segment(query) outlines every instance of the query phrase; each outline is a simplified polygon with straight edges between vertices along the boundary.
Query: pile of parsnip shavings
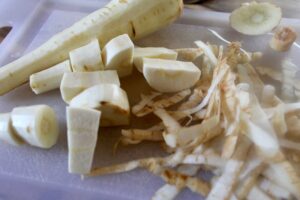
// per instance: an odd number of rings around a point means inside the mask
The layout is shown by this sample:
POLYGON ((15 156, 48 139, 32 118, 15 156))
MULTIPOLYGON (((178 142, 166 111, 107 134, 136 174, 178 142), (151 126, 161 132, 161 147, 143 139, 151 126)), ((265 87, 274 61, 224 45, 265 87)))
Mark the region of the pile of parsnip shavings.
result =
MULTIPOLYGON (((155 92, 148 95, 141 95, 141 101, 132 108, 132 113, 138 117, 143 117, 152 113, 161 119, 161 123, 155 124, 147 129, 122 130, 121 144, 132 145, 145 141, 150 141, 163 143, 169 155, 165 157, 152 157, 113 166, 94 168, 88 176, 94 176, 131 171, 137 168, 143 168, 160 177, 167 183, 153 195, 153 200, 173 200, 185 187, 203 196, 208 200, 247 199, 300 199, 300 120, 299 116, 300 104, 296 102, 295 90, 288 80, 293 73, 287 73, 295 67, 290 63, 285 62, 282 72, 272 72, 261 68, 257 71, 251 64, 253 60, 260 59, 261 53, 250 53, 243 50, 239 43, 232 43, 225 48, 221 46, 206 44, 200 41, 195 41, 197 56, 182 56, 195 59, 202 72, 201 79, 194 88, 168 95, 155 92), (283 94, 286 99, 282 100, 277 96, 274 86, 264 84, 257 72, 264 74, 270 74, 283 81, 283 92, 277 92, 283 94), (196 175, 204 170, 209 170, 213 175, 212 179, 208 182, 196 175), (287 99, 292 97, 294 101, 287 99)), ((188 52, 195 55, 192 48, 188 52)))

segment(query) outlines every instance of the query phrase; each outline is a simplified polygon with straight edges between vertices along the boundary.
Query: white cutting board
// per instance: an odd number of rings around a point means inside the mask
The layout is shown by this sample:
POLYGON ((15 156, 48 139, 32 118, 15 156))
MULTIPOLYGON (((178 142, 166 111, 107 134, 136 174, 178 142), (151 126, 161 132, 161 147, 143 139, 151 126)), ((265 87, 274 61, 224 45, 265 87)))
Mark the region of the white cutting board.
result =
MULTIPOLYGON (((57 145, 50 150, 43 150, 28 146, 18 148, 0 143, 0 199, 57 199, 150 199, 153 194, 163 183, 160 179, 142 170, 122 174, 91 178, 82 181, 79 176, 67 174, 67 147, 65 117, 65 105, 61 99, 58 90, 43 95, 37 96, 33 94, 27 84, 0 98, 0 112, 9 112, 13 107, 37 104, 48 104, 54 108, 60 121, 60 137, 57 145)), ((53 35, 89 13, 103 6, 106 1, 91 0, 87 1, 64 1, 54 0, 42 1, 36 0, 26 1, 26 5, 22 5, 22 10, 16 11, 14 6, 23 0, 1 0, 0 5, 0 25, 13 24, 13 30, 0 46, 0 66, 14 59, 36 47, 53 35)), ((205 26, 209 26, 227 39, 241 41, 247 50, 261 50, 267 55, 261 63, 268 66, 279 67, 280 61, 283 57, 289 57, 296 63, 300 64, 299 54, 300 50, 296 45, 289 53, 282 54, 271 52, 266 43, 271 36, 249 38, 236 33, 227 27, 228 14, 214 13, 203 9, 195 11, 186 10, 184 17, 175 24, 136 43, 141 46, 164 46, 172 48, 193 46, 193 41, 199 39, 225 45, 222 41, 212 34, 205 26)), ((114 163, 118 163, 137 158, 160 155, 161 151, 158 145, 149 143, 144 143, 134 147, 120 148, 116 155, 112 155, 112 147, 119 137, 119 133, 110 129, 102 129, 95 156, 94 166, 103 166, 114 163)), ((193 194, 186 190, 177 199, 199 199, 198 195, 193 194)), ((128 90, 137 85, 134 79, 129 79, 122 83, 122 87, 128 90)), ((296 25, 299 21, 291 20, 287 22, 296 25)), ((129 94, 136 101, 137 97, 129 94)))

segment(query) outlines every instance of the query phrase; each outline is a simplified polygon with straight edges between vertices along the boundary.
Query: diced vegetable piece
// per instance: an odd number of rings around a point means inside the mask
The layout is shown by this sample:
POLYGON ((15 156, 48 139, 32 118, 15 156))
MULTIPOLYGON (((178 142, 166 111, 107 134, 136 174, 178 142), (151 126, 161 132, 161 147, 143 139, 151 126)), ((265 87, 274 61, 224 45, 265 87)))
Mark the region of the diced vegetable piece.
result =
POLYGON ((93 39, 91 42, 86 45, 73 50, 69 53, 72 68, 73 72, 83 72, 96 71, 103 70, 104 66, 102 61, 101 50, 100 48, 98 39, 93 39))
POLYGON ((2 141, 12 145, 18 146, 24 143, 23 139, 20 138, 15 131, 12 126, 11 115, 10 113, 6 113, 4 114, 0 114, 0 140, 2 140, 2 141))
POLYGON ((195 85, 200 78, 201 72, 193 63, 187 62, 176 61, 159 59, 154 59, 144 58, 143 63, 143 73, 149 85, 154 89, 161 92, 178 92, 182 90, 187 89, 195 85))
POLYGON ((175 49, 178 54, 177 59, 179 60, 192 62, 196 60, 197 58, 202 56, 204 53, 202 49, 200 48, 184 48, 180 49, 175 49))
POLYGON ((270 200, 274 199, 272 198, 267 194, 259 188, 255 186, 254 186, 249 193, 247 197, 248 200, 256 200, 258 199, 263 200, 270 200))
POLYGON ((34 93, 36 94, 40 94, 59 88, 63 77, 64 73, 69 72, 71 72, 71 68, 69 60, 68 60, 54 66, 50 68, 34 74, 30 76, 30 86, 34 93))
POLYGON ((18 135, 28 143, 33 146, 47 149, 51 147, 56 144, 58 138, 59 132, 58 124, 56 116, 54 111, 51 107, 44 105, 36 105, 34 106, 24 107, 20 107, 14 108, 11 114, 12 125, 18 135))
POLYGON ((116 71, 102 71, 100 72, 81 72, 65 73, 61 82, 61 84, 60 89, 63 100, 67 103, 69 103, 73 97, 74 97, 86 89, 95 85, 105 83, 110 84, 114 84, 120 87, 120 83, 118 75, 116 71))
POLYGON ((28 80, 30 75, 37 72, 48 68, 67 59, 70 51, 88 43, 94 38, 98 38, 100 45, 103 46, 110 40, 118 35, 127 33, 133 39, 139 39, 171 23, 181 15, 183 8, 183 1, 181 0, 131 0, 113 0, 103 8, 89 15, 69 28, 58 34, 53 37, 44 44, 32 52, 5 66, 0 68, 0 96, 19 86, 28 80))
POLYGON ((86 174, 90 172, 92 165, 93 158, 98 136, 98 132, 101 115, 101 112, 96 110, 81 108, 77 108, 67 107, 67 124, 68 134, 67 132, 68 138, 69 162, 69 173, 86 174))
POLYGON ((173 50, 161 47, 147 47, 143 48, 134 48, 133 61, 135 66, 139 72, 143 73, 143 58, 154 58, 172 60, 176 60, 177 58, 177 52, 173 50))
POLYGON ((263 178, 259 183, 259 187, 268 194, 269 194, 274 197, 280 199, 291 199, 291 193, 287 191, 287 190, 277 185, 271 181, 267 179, 263 178))
POLYGON ((133 53, 134 45, 131 40, 127 34, 123 35, 121 35, 113 39, 107 43, 103 50, 103 58, 106 70, 117 70, 119 76, 122 77, 130 75, 132 73, 133 63, 133 53))
POLYGON ((94 86, 87 89, 72 99, 69 106, 76 107, 81 107, 95 109, 100 110, 102 114, 101 121, 100 125, 103 127, 110 126, 129 125, 130 109, 128 99, 126 92, 118 86, 114 84, 99 84, 94 86))
POLYGON ((203 42, 199 40, 200 41, 195 41, 195 43, 198 47, 202 49, 204 53, 208 58, 210 61, 214 66, 217 65, 217 61, 218 62, 216 57, 213 51, 208 45, 203 42))

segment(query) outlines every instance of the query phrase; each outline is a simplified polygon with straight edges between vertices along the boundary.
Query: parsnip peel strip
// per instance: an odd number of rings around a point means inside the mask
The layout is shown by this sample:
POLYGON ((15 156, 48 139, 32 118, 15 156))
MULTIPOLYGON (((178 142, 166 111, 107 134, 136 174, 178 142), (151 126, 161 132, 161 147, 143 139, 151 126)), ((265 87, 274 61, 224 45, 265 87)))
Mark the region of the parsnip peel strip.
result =
MULTIPOLYGON (((191 94, 191 90, 189 89, 187 89, 173 95, 165 99, 157 100, 159 101, 153 102, 151 101, 146 104, 142 104, 145 106, 143 107, 141 106, 137 107, 133 107, 133 110, 132 110, 135 115, 139 117, 142 117, 151 113, 156 109, 161 108, 165 108, 169 107, 178 103, 191 94)), ((142 105, 141 103, 140 105, 142 105)))

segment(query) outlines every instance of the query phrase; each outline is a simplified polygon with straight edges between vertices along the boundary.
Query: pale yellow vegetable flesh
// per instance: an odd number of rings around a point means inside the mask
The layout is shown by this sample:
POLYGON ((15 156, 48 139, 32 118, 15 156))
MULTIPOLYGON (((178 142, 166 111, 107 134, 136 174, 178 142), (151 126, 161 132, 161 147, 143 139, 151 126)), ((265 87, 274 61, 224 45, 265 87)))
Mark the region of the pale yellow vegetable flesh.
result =
POLYGON ((13 109, 11 115, 12 125, 17 134, 29 144, 38 147, 47 149, 51 147, 56 144, 59 134, 58 122, 54 111, 51 107, 44 105, 34 105, 36 106, 22 107, 18 107, 13 109))
POLYGON ((154 58, 172 60, 176 60, 177 58, 178 53, 176 51, 169 49, 161 47, 146 47, 144 48, 134 48, 133 61, 135 66, 139 72, 143 73, 143 58, 154 58))
POLYGON ((70 60, 67 60, 54 66, 50 68, 34 74, 30 76, 30 86, 34 93, 36 94, 40 94, 59 88, 63 77, 64 73, 71 72, 70 60))
POLYGON ((112 39, 112 40, 107 43, 103 50, 102 54, 106 70, 116 70, 118 73, 119 77, 129 76, 132 72, 133 66, 133 53, 134 45, 131 40, 127 34, 124 34, 119 36, 112 39))
POLYGON ((131 0, 122 1, 118 0, 113 0, 103 8, 91 14, 64 31, 54 36, 40 47, 18 59, 0 68, 0 95, 4 94, 28 81, 30 75, 48 68, 68 59, 69 52, 90 42, 93 38, 98 38, 100 46, 104 46, 109 40, 121 34, 128 34, 134 40, 139 39, 169 24, 179 17, 183 9, 183 1, 181 0, 131 0))
POLYGON ((61 95, 63 99, 66 103, 69 103, 72 99, 74 97, 86 89, 95 85, 103 83, 115 84, 120 87, 120 83, 118 75, 116 71, 99 71, 97 72, 79 72, 65 73, 62 79, 60 87, 61 95))
POLYGON ((85 174, 89 172, 91 168, 98 136, 99 125, 101 116, 101 112, 94 110, 90 109, 78 108, 67 107, 66 114, 67 112, 67 127, 68 145, 69 159, 68 157, 69 172, 79 174, 85 174))
POLYGON ((171 92, 178 92, 192 87, 199 81, 201 74, 200 69, 191 62, 187 62, 168 60, 163 59, 143 58, 143 74, 148 84, 154 89, 160 92, 170 93, 171 92))

